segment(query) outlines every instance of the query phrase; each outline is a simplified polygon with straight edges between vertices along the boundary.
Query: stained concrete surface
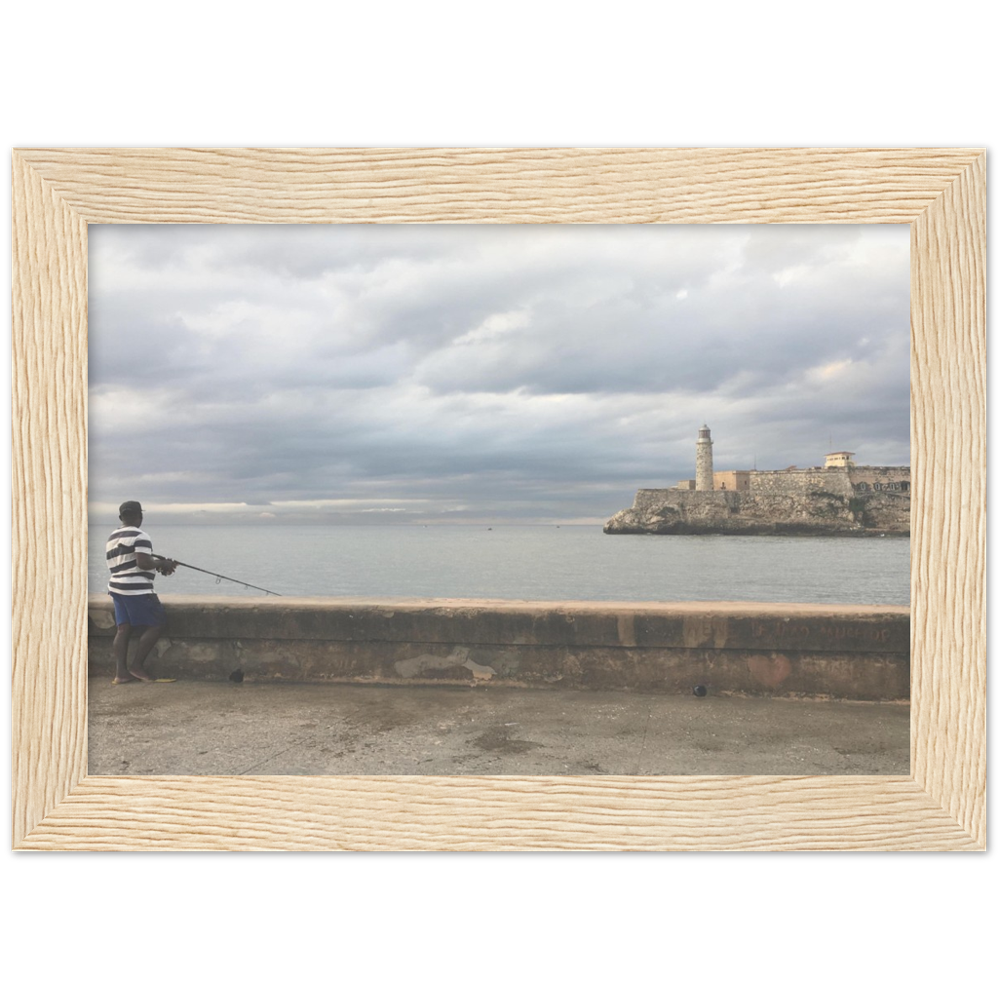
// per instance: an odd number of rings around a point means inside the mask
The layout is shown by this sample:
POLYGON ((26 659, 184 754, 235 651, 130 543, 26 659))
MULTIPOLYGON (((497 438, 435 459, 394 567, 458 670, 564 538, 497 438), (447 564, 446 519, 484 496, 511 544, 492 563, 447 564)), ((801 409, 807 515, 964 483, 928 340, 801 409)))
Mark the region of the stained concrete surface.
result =
MULTIPOLYGON (((638 691, 685 695, 701 682, 716 692, 887 701, 909 698, 910 612, 906 606, 858 606, 733 602, 548 602, 470 599, 240 598, 187 595, 165 600, 170 631, 157 642, 149 662, 153 670, 183 680, 224 681, 236 667, 252 681, 366 683, 394 684, 403 680, 457 684, 484 681, 491 686, 638 691)), ((114 620, 109 596, 90 595, 89 668, 99 676, 113 663, 114 620)))
POLYGON ((322 684, 240 684, 200 681, 112 686, 107 678, 91 678, 89 690, 89 773, 107 775, 323 775, 462 775, 909 774, 909 707, 898 704, 526 689, 322 684))

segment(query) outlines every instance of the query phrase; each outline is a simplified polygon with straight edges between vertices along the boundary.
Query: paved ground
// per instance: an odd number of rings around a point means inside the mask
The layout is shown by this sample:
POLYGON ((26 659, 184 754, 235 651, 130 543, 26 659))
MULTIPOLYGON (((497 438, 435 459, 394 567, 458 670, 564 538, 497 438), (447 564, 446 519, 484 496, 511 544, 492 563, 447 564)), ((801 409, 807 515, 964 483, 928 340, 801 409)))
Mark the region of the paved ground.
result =
POLYGON ((909 709, 906 705, 721 697, 702 698, 628 693, 441 687, 394 687, 322 684, 239 684, 198 681, 112 686, 107 678, 90 681, 89 724, 89 773, 120 775, 167 774, 324 774, 573 775, 792 774, 909 774, 909 709))

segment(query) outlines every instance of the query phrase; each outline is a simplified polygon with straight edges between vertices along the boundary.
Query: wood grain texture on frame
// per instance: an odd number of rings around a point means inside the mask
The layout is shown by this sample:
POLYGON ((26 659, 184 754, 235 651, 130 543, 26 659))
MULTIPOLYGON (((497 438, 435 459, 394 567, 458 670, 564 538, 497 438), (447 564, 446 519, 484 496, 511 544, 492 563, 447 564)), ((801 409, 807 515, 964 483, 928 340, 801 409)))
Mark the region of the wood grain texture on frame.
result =
POLYGON ((522 149, 246 150, 56 149, 13 152, 13 846, 18 849, 79 850, 540 850, 982 850, 985 846, 985 432, 985 156, 981 149, 872 150, 522 149), (911 223, 911 431, 913 455, 911 776, 907 777, 342 777, 88 777, 86 773, 86 577, 87 223, 303 223, 432 221, 516 223, 911 223))

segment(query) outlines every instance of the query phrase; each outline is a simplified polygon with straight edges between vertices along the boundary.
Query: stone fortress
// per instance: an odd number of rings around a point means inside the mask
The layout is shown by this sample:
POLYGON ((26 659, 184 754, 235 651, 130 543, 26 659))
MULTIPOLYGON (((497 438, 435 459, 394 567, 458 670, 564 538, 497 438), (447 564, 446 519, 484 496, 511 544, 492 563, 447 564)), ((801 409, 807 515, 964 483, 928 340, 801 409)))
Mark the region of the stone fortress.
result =
POLYGON ((714 471, 711 432, 707 426, 701 426, 696 444, 695 478, 665 489, 639 489, 632 507, 615 514, 603 528, 607 534, 691 534, 908 535, 910 530, 910 467, 856 465, 853 452, 840 451, 827 454, 823 466, 764 471, 748 470, 714 471))

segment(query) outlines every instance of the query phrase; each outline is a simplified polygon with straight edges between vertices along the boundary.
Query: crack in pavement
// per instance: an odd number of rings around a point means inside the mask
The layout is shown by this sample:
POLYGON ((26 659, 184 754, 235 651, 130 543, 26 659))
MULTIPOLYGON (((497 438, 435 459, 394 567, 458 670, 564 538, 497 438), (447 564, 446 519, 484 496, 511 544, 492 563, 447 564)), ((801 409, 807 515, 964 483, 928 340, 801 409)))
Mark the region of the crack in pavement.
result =
POLYGON ((644 724, 640 746, 637 754, 636 763, 632 773, 635 775, 639 775, 639 765, 641 761, 645 747, 649 723, 652 711, 652 705, 647 709, 647 715, 644 724))
POLYGON ((263 766, 304 743, 308 740, 313 737, 314 733, 309 733, 301 739, 284 747, 269 757, 253 764, 245 770, 238 772, 240 775, 244 775, 257 768, 263 766))

